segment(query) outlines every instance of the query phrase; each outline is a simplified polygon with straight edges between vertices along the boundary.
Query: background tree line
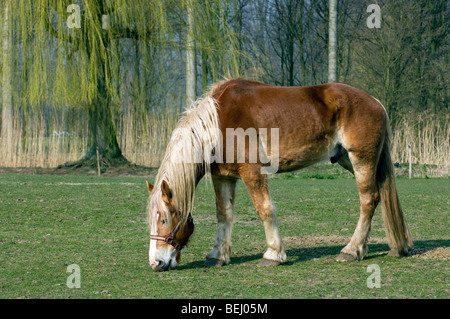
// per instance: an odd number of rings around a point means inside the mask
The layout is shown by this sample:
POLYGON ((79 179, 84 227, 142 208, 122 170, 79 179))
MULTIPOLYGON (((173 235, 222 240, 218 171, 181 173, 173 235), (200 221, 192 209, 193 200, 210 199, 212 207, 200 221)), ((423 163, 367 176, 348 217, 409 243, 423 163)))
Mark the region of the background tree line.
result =
MULTIPOLYGON (((278 85, 298 86, 319 84, 328 82, 328 56, 329 0, 137 0, 132 2, 123 0, 5 0, 0 2, 1 18, 1 145, 0 166, 55 166, 70 160, 76 165, 92 165, 98 149, 104 165, 131 162, 156 166, 179 114, 191 101, 205 92, 211 84, 224 78, 240 76, 278 85), (79 27, 69 27, 68 22, 76 12, 68 7, 74 4, 80 8, 79 27)), ((449 4, 444 0, 405 0, 363 1, 337 0, 337 80, 364 90, 381 100, 388 110, 394 128, 399 129, 407 122, 417 136, 427 128, 428 143, 438 150, 431 162, 448 164, 448 134, 449 4), (368 29, 366 22, 368 4, 377 3, 381 9, 381 28, 368 29), (426 126, 417 119, 432 121, 433 125, 426 126)))

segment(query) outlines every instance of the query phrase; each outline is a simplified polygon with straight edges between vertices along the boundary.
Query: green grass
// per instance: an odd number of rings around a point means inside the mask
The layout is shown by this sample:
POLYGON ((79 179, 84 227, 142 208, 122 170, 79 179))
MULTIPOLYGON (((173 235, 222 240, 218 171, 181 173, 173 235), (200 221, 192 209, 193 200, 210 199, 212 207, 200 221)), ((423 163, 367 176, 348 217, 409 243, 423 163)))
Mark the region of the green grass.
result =
MULTIPOLYGON (((154 272, 148 265, 148 231, 145 212, 148 196, 144 177, 99 177, 40 175, 0 174, 0 298, 449 298, 449 262, 443 258, 388 258, 380 210, 374 216, 368 256, 362 262, 336 263, 334 259, 353 233, 358 217, 358 200, 354 179, 331 172, 322 173, 314 170, 304 173, 284 174, 270 180, 271 193, 277 209, 278 223, 285 242, 288 257, 285 265, 269 268, 256 267, 265 250, 264 231, 242 183, 238 184, 231 265, 212 269, 203 268, 204 259, 214 241, 216 224, 214 194, 211 183, 202 181, 197 192, 194 217, 196 229, 190 244, 183 250, 180 264, 175 270, 163 273, 154 272), (81 270, 81 289, 69 289, 66 285, 69 264, 78 264, 81 270), (381 271, 381 288, 368 288, 366 282, 369 275, 366 268, 371 264, 377 264, 381 271)), ((450 243, 448 231, 449 179, 409 179, 398 178, 397 183, 400 196, 415 243, 416 250, 424 252, 440 247, 448 247, 450 243)))

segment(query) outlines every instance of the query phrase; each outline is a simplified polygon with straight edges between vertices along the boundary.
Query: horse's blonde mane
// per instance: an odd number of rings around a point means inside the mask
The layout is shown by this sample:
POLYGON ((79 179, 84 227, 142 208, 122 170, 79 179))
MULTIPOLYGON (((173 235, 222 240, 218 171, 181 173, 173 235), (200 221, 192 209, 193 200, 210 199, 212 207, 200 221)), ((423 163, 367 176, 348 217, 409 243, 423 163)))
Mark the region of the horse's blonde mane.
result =
MULTIPOLYGON (((169 142, 155 181, 155 188, 157 192, 161 192, 161 185, 164 180, 168 183, 173 195, 172 199, 174 208, 179 211, 181 219, 185 221, 193 209, 193 204, 195 193, 196 184, 199 174, 205 174, 210 172, 210 164, 212 152, 219 138, 219 126, 217 108, 217 104, 214 98, 209 94, 207 94, 193 103, 190 108, 185 111, 178 122, 169 142)), ((161 214, 167 214, 167 210, 159 206, 161 214)), ((158 200, 158 206, 162 205, 162 201, 158 200)))

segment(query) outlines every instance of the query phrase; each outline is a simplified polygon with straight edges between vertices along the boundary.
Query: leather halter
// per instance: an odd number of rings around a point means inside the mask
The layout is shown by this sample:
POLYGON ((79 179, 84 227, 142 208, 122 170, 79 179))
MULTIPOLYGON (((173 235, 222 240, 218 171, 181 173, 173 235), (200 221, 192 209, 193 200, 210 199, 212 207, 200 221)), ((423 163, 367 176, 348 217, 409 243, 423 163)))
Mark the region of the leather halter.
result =
POLYGON ((181 251, 183 247, 184 249, 185 244, 176 243, 174 238, 176 233, 179 229, 181 225, 182 221, 181 218, 180 220, 173 230, 168 234, 164 236, 152 235, 150 235, 150 239, 162 241, 167 243, 174 247, 176 250, 181 251))

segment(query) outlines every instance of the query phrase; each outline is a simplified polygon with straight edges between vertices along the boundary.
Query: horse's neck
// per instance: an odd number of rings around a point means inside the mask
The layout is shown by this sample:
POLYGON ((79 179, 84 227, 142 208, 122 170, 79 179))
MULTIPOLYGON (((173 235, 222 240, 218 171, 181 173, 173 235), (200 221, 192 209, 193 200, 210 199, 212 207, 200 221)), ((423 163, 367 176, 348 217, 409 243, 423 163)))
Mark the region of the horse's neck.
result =
MULTIPOLYGON (((190 180, 185 180, 186 185, 179 188, 175 185, 175 193, 179 196, 175 201, 175 206, 180 209, 184 212, 191 213, 192 208, 196 190, 198 184, 205 174, 205 167, 201 164, 196 164, 195 171, 195 175, 192 176, 190 180)), ((178 176, 171 176, 178 182, 182 182, 182 179, 177 179, 178 176)), ((168 181, 169 185, 171 185, 171 179, 169 176, 168 181)))
MULTIPOLYGON (((201 179, 205 176, 205 169, 204 165, 200 163, 201 164, 194 164, 196 165, 195 170, 195 188, 196 188, 201 179)), ((161 179, 166 179, 170 186, 171 181, 171 177, 167 175, 162 175, 161 179)), ((172 177, 174 177, 173 175, 172 177)), ((176 180, 176 177, 175 178, 176 180)))
POLYGON ((203 177, 204 177, 205 173, 205 168, 203 164, 197 164, 198 166, 196 168, 196 177, 195 186, 197 187, 198 184, 203 177))

